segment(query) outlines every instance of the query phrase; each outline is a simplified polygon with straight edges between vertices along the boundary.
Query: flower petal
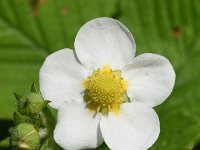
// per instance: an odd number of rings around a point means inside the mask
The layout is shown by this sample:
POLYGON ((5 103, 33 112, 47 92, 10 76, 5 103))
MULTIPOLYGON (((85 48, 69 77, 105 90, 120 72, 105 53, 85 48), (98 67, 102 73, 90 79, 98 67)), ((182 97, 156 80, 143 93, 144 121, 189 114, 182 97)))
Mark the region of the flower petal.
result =
POLYGON ((100 122, 100 126, 104 140, 110 149, 115 150, 123 150, 121 149, 130 150, 145 150, 152 146, 158 137, 160 132, 160 126, 158 117, 156 113, 152 108, 148 107, 147 106, 137 102, 132 102, 134 103, 125 103, 122 105, 120 114, 117 115, 112 113, 109 114, 108 117, 103 117, 100 122))
POLYGON ((99 125, 100 120, 101 116, 97 114, 94 117, 94 113, 87 109, 83 103, 71 102, 67 102, 69 103, 64 103, 62 107, 60 108, 59 108, 57 125, 54 131, 54 138, 57 143, 62 147, 65 149, 73 149, 71 150, 84 149, 95 148, 102 144, 103 140, 99 125))
POLYGON ((80 98, 82 90, 83 91, 84 90, 82 84, 84 79, 89 75, 89 71, 82 66, 76 59, 75 52, 69 49, 64 49, 56 52, 47 57, 40 71, 40 89, 42 94, 44 98, 51 101, 50 105, 53 107, 58 108, 59 105, 64 101, 68 101, 72 98, 80 98))
POLYGON ((101 67, 104 65, 110 65, 114 70, 119 68, 125 65, 130 61, 131 61, 134 56, 136 47, 135 42, 130 32, 123 24, 116 20, 109 18, 98 18, 88 22, 84 25, 82 27, 79 31, 76 37, 75 42, 75 50, 78 57, 81 63, 88 68, 92 69, 96 69, 101 67))
POLYGON ((129 97, 130 97, 132 101, 138 101, 143 102, 152 107, 160 104, 164 101, 165 101, 172 91, 175 81, 175 73, 173 68, 169 61, 164 57, 159 55, 148 53, 137 56, 134 60, 132 64, 126 66, 122 71, 123 77, 128 80, 128 88, 127 93, 129 97))

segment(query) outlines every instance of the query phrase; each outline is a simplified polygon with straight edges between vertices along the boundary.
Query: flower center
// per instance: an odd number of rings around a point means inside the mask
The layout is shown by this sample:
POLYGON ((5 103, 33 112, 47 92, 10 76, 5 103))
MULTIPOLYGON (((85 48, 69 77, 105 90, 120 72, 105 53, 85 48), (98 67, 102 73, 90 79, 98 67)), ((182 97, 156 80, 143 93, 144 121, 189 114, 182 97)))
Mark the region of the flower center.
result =
POLYGON ((97 112, 101 112, 103 114, 109 114, 107 113, 111 111, 114 112, 119 112, 120 108, 120 104, 129 100, 126 94, 127 84, 127 83, 121 76, 121 71, 113 71, 108 67, 101 67, 103 68, 93 71, 92 75, 87 78, 84 82, 85 91, 84 95, 84 99, 88 105, 87 105, 90 110, 93 110, 97 112))

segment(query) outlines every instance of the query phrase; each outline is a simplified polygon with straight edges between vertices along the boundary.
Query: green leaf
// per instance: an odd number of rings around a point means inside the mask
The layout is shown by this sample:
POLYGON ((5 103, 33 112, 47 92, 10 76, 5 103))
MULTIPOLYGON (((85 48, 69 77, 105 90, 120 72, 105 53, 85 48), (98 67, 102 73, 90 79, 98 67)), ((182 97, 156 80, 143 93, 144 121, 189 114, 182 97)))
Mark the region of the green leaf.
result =
POLYGON ((161 122, 161 133, 158 140, 151 149, 154 150, 175 150, 179 149, 184 150, 193 149, 200 141, 200 111, 199 107, 200 103, 200 78, 200 41, 200 8, 200 0, 108 0, 76 0, 64 0, 60 1, 54 0, 34 0, 30 1, 24 0, 0 0, 0 92, 0 118, 11 118, 12 114, 15 109, 15 100, 12 95, 13 91, 20 93, 24 93, 32 82, 38 82, 38 76, 40 67, 46 56, 54 51, 65 47, 72 48, 75 36, 80 26, 90 19, 103 16, 108 16, 113 17, 123 22, 131 31, 135 38, 137 46, 137 54, 145 53, 149 52, 161 54, 169 59, 173 65, 177 74, 176 83, 173 93, 168 100, 156 108, 161 122))
POLYGON ((68 47, 69 48, 73 48, 74 39, 78 30, 84 23, 90 19, 102 16, 110 16, 114 10, 114 6, 115 0, 103 0, 99 1, 89 0, 80 0, 77 2, 70 0, 31 0, 1 0, 0 3, 0 75, 0 107, 1 105, 0 114, 0 118, 12 118, 13 111, 16 109, 15 101, 11 94, 15 91, 18 93, 24 93, 33 82, 38 83, 39 70, 43 62, 48 55, 54 51, 68 47))
POLYGON ((175 150, 179 149, 184 150, 193 149, 196 144, 200 142, 200 118, 199 120, 200 112, 199 106, 200 104, 200 92, 200 78, 199 80, 200 72, 200 45, 198 41, 200 38, 200 32, 199 28, 200 24, 200 10, 198 6, 200 6, 200 1, 196 0, 151 0, 147 1, 143 0, 126 0, 120 3, 121 14, 119 17, 130 29, 133 32, 136 39, 138 53, 145 53, 149 52, 161 54, 170 60, 174 67, 177 75, 175 87, 172 94, 168 99, 168 100, 156 108, 161 122, 161 133, 158 140, 150 150, 175 150))

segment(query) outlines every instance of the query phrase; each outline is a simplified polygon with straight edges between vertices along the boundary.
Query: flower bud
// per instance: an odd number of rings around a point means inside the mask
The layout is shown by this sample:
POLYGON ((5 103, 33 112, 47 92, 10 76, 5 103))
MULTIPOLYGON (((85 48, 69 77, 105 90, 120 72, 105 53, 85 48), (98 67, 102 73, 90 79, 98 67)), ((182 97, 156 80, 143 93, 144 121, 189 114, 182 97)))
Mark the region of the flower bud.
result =
POLYGON ((49 102, 49 101, 43 99, 42 97, 37 90, 34 84, 33 84, 28 95, 24 97, 21 96, 21 95, 14 93, 15 96, 18 101, 18 109, 19 113, 21 113, 23 115, 36 115, 40 113, 44 107, 46 107, 49 102))
POLYGON ((34 128, 34 125, 26 123, 21 123, 23 124, 20 124, 14 128, 10 130, 11 134, 11 145, 17 148, 18 149, 37 149, 40 145, 40 139, 38 131, 34 128))
POLYGON ((39 94, 35 93, 30 93, 26 98, 19 103, 19 111, 21 114, 28 115, 36 115, 40 113, 44 107, 46 107, 48 103, 48 101, 44 100, 39 94))

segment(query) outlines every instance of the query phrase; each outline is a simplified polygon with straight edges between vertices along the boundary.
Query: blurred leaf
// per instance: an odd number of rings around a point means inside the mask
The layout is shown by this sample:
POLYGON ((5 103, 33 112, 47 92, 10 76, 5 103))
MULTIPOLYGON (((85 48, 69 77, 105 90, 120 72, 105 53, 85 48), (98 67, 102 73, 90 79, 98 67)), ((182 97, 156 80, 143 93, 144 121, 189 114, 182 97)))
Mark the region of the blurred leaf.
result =
POLYGON ((99 1, 89 0, 78 0, 74 1, 70 0, 64 0, 60 1, 52 0, 1 0, 0 3, 0 92, 0 118, 12 118, 12 114, 16 107, 15 104, 15 100, 12 96, 12 92, 22 93, 26 91, 30 84, 34 82, 37 83, 38 81, 39 70, 46 56, 54 51, 68 47, 72 49, 75 36, 79 28, 87 21, 92 18, 95 18, 101 16, 110 16, 114 10, 114 6, 115 0, 103 0, 99 1))
MULTIPOLYGON (((170 98, 163 104, 156 108, 160 118, 161 124, 161 131, 160 138, 151 149, 154 150, 175 150, 179 149, 184 150, 192 149, 200 140, 200 111, 199 107, 200 103, 200 78, 200 29, 200 0, 122 0, 101 0, 97 1, 91 0, 64 0, 60 1, 52 0, 23 0, 19 1, 15 0, 2 0, 0 3, 0 92, 0 118, 11 118, 15 101, 11 93, 16 92, 22 93, 33 81, 37 82, 39 69, 46 56, 56 50, 66 47, 73 48, 73 42, 78 29, 87 21, 93 18, 104 16, 108 16, 113 17, 123 22, 133 33, 136 40, 138 53, 150 52, 160 54, 168 58, 172 63, 176 70, 177 76, 175 88, 170 98)), ((107 149, 104 144, 100 149, 107 149)))
POLYGON ((147 1, 143 0, 127 0, 120 3, 121 14, 119 17, 132 31, 136 40, 138 53, 142 53, 149 52, 161 54, 168 58, 172 63, 175 68, 177 76, 176 83, 173 93, 167 101, 158 107, 156 108, 161 122, 161 133, 159 139, 151 149, 154 150, 179 150, 177 149, 186 150, 193 149, 196 143, 200 141, 200 111, 199 107, 200 103, 200 77, 200 45, 198 41, 200 38, 200 32, 199 28, 200 24, 200 0, 151 0, 147 1))
POLYGON ((10 137, 5 138, 4 140, 0 141, 0 148, 8 148, 10 145, 10 137))

